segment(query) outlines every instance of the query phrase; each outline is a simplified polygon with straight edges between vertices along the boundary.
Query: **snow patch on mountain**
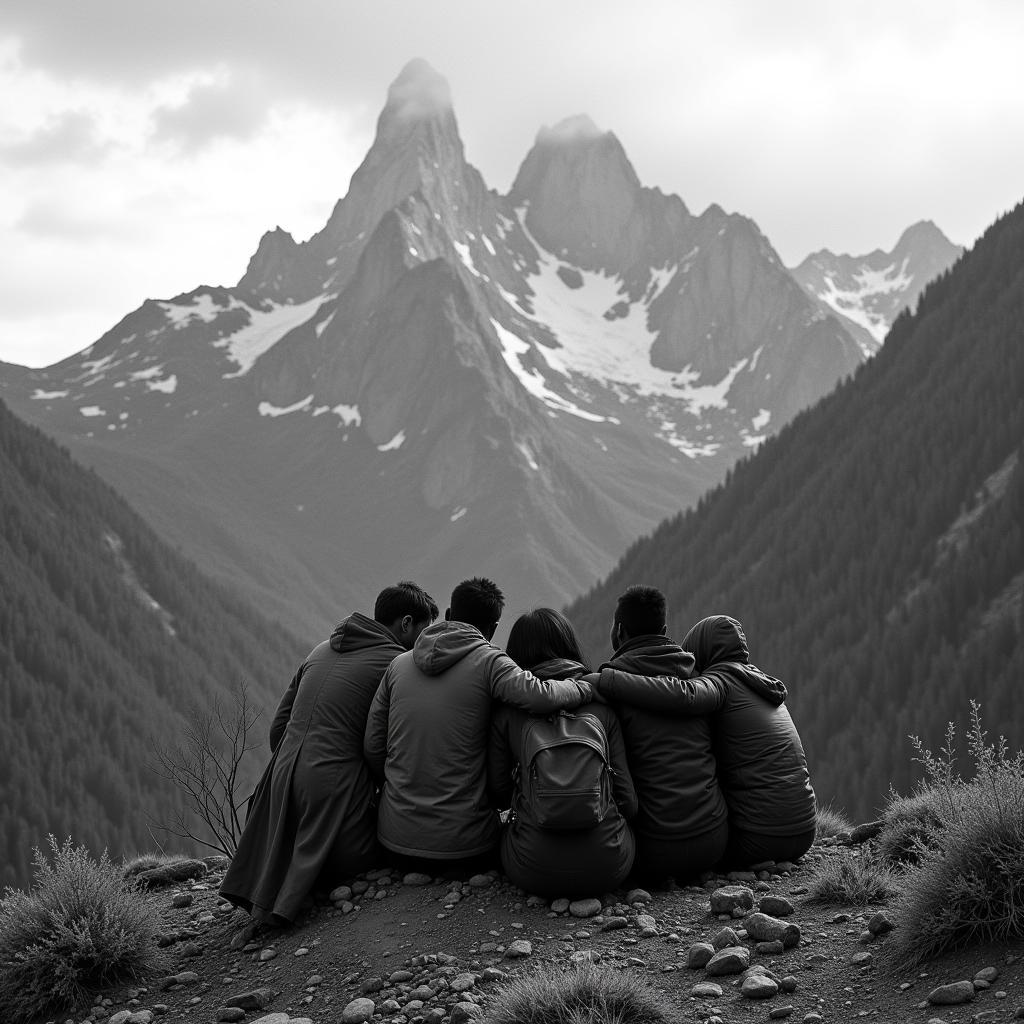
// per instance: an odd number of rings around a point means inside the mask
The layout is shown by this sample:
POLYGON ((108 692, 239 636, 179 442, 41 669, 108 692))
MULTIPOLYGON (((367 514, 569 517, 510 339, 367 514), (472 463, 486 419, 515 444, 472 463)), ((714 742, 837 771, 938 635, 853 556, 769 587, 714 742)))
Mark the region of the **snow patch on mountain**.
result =
POLYGON ((376 446, 378 451, 385 452, 399 449, 404 444, 406 437, 404 430, 400 430, 391 440, 383 444, 376 446))
POLYGON ((305 411, 311 408, 314 398, 313 394, 309 394, 303 399, 289 406, 283 407, 279 407, 265 401, 259 403, 258 410, 260 416, 265 416, 274 418, 300 411, 305 411))
POLYGON ((175 330, 182 330, 194 321, 211 322, 224 312, 245 305, 233 296, 228 298, 224 304, 219 303, 215 297, 208 293, 199 293, 190 296, 187 302, 158 302, 157 305, 162 309, 175 330))
POLYGON ((281 304, 271 303, 269 310, 256 309, 244 303, 237 304, 248 311, 249 319, 248 325, 229 336, 213 343, 215 348, 226 348, 228 358, 237 365, 236 371, 222 375, 225 379, 243 376, 250 370, 257 359, 292 329, 310 319, 327 297, 318 296, 303 303, 291 304, 281 304))
POLYGON ((870 302, 878 296, 908 291, 914 280, 913 275, 906 272, 910 259, 904 259, 899 267, 894 263, 880 270, 874 270, 866 266, 860 268, 853 276, 853 288, 845 288, 835 282, 835 278, 829 274, 824 277, 825 288, 820 295, 821 300, 836 311, 866 329, 878 344, 882 344, 889 328, 888 317, 871 308, 870 302))
POLYGON ((67 390, 62 390, 46 391, 37 387, 29 397, 33 400, 54 400, 67 397, 71 393, 67 390))

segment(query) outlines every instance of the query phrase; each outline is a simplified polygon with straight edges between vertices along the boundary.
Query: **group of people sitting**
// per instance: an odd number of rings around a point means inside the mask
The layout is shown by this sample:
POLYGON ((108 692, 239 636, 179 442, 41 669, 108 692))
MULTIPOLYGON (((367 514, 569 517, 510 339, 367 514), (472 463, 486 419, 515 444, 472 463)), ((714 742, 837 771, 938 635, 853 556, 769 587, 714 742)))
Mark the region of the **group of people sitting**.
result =
POLYGON ((269 730, 272 756, 251 800, 246 823, 220 892, 259 921, 279 925, 293 922, 312 896, 386 860, 403 871, 485 870, 496 866, 528 893, 551 897, 595 896, 620 886, 629 877, 648 883, 689 877, 717 866, 740 867, 801 857, 815 839, 815 802, 802 745, 785 704, 786 686, 751 664, 741 624, 718 614, 696 623, 679 644, 666 635, 666 599, 655 587, 631 586, 617 601, 611 632, 612 658, 591 672, 569 621, 555 609, 539 608, 516 619, 503 652, 491 642, 504 607, 504 596, 492 581, 478 577, 457 584, 442 621, 435 601, 414 583, 402 582, 379 593, 372 619, 356 611, 298 667, 269 730))

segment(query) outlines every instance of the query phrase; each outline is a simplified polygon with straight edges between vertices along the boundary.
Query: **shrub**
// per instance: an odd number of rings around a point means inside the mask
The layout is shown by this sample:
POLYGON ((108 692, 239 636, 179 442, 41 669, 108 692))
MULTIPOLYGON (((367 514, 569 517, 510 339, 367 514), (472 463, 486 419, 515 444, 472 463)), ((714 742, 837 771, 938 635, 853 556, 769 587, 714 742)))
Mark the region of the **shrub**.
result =
POLYGON ((565 970, 550 965, 521 975, 501 989, 493 1001, 486 1018, 487 1024, 661 1024, 675 1019, 666 1001, 642 976, 585 963, 565 970))
POLYGON ((48 839, 53 863, 37 848, 33 860, 34 885, 28 892, 7 888, 0 903, 0 1019, 27 1021, 81 1004, 93 993, 114 985, 136 980, 167 967, 165 954, 155 945, 160 920, 155 906, 104 853, 97 863, 84 847, 73 847, 69 838, 60 846, 52 836, 48 839))
POLYGON ((896 894, 898 880, 893 871, 886 865, 869 856, 848 854, 829 858, 819 863, 808 881, 808 902, 830 904, 863 906, 884 902, 896 894))
POLYGON ((945 952, 962 949, 976 942, 996 942, 1024 936, 1024 773, 1024 751, 1011 757, 1004 739, 990 745, 981 724, 978 705, 972 701, 971 724, 967 740, 976 776, 967 782, 951 769, 955 757, 953 729, 947 731, 946 759, 936 758, 915 739, 919 759, 929 776, 929 784, 939 792, 935 804, 941 823, 928 835, 929 845, 920 847, 917 865, 908 870, 896 908, 901 923, 894 950, 897 961, 908 967, 945 952))
POLYGON ((817 806, 816 813, 815 831, 817 839, 832 838, 841 833, 848 833, 854 828, 853 824, 842 810, 835 809, 830 805, 825 807, 817 806))
POLYGON ((891 865, 900 866, 917 863, 922 849, 935 847, 939 842, 938 835, 941 830, 943 812, 949 805, 949 795, 928 785, 920 787, 913 795, 906 797, 892 792, 881 817, 883 825, 876 841, 876 853, 882 861, 891 865))

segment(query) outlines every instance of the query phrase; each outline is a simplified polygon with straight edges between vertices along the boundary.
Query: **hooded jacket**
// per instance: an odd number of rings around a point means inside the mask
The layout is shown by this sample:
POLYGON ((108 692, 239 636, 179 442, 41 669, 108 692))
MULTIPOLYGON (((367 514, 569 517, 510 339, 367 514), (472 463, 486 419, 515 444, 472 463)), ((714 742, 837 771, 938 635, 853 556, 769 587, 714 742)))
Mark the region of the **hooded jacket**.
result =
POLYGON ((727 808, 717 780, 709 715, 724 706, 726 683, 716 676, 693 678, 694 658, 684 647, 660 634, 634 637, 616 651, 611 660, 602 666, 598 686, 601 695, 613 703, 619 715, 640 808, 633 825, 638 835, 664 839, 697 837, 719 826, 726 820, 727 808))
POLYGON ((404 648, 386 627, 358 612, 336 626, 330 638, 317 645, 296 672, 279 706, 270 729, 271 760, 254 794, 243 833, 221 887, 221 895, 258 916, 294 920, 304 900, 321 876, 352 874, 365 869, 375 852, 374 784, 363 758, 362 744, 368 710, 386 668, 404 648))
POLYGON ((435 859, 456 859, 476 856, 494 849, 499 839, 499 821, 487 793, 487 748, 493 700, 499 700, 539 715, 589 702, 593 694, 589 682, 571 679, 543 681, 519 667, 505 653, 487 641, 474 625, 444 620, 421 632, 413 650, 396 658, 387 671, 373 700, 366 726, 363 753, 381 789, 377 836, 383 845, 399 854, 435 859))
POLYGON ((682 645, 694 654, 697 671, 718 674, 727 684, 726 702, 713 719, 714 744, 721 784, 729 807, 730 826, 748 832, 769 835, 795 835, 815 828, 815 798, 800 737, 785 704, 787 692, 783 683, 750 663, 746 639, 740 623, 727 615, 707 616, 690 629, 682 645))

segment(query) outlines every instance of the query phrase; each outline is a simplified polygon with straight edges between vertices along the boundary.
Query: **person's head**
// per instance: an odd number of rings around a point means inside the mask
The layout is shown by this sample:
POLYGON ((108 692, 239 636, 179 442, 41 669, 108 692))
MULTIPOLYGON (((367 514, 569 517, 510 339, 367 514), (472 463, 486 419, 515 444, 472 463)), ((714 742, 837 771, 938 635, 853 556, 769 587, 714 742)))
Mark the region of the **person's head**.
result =
POLYGON ((738 620, 729 616, 720 614, 706 617, 698 622, 689 630, 681 643, 684 649, 691 652, 695 659, 695 669, 699 674, 718 662, 737 662, 743 664, 749 664, 749 655, 746 638, 742 626, 738 620))
POLYGON ((647 635, 663 635, 666 631, 666 600, 661 591, 654 587, 635 585, 630 587, 619 597, 614 615, 611 633, 612 649, 616 650, 631 639, 647 635))
POLYGON ((422 630, 437 618, 439 610, 433 598, 414 582, 402 581, 382 590, 376 599, 373 619, 390 630, 406 650, 411 649, 422 630))
POLYGON ((511 628, 506 646, 506 652, 521 668, 530 669, 552 659, 565 659, 577 662, 590 670, 580 648, 572 624, 559 612, 551 608, 541 607, 519 616, 511 628))
POLYGON ((478 577, 465 580, 457 585, 452 592, 450 606, 445 615, 446 619, 466 623, 475 627, 489 640, 493 636, 504 607, 504 595, 494 582, 486 578, 478 577))

